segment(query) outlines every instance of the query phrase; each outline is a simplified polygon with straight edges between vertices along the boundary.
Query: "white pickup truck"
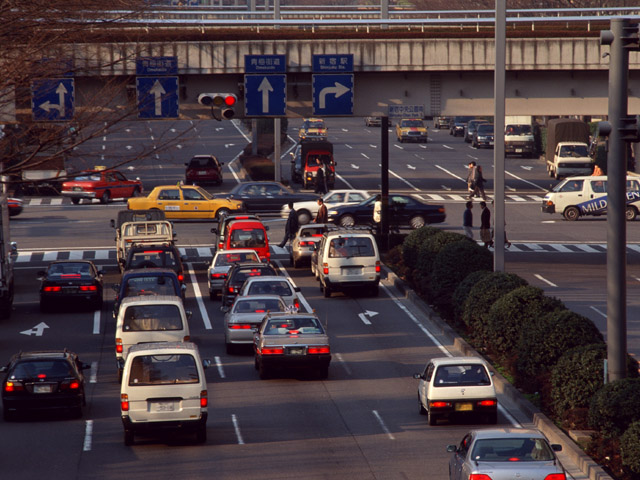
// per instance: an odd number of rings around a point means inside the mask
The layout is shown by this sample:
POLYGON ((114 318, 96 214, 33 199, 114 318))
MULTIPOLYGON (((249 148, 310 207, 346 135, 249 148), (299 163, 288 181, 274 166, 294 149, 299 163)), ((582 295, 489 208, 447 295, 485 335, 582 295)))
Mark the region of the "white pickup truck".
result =
POLYGON ((119 265, 121 259, 126 259, 130 247, 135 244, 156 244, 169 242, 173 243, 175 236, 172 225, 169 221, 163 220, 154 220, 152 221, 136 221, 123 223, 120 230, 120 235, 116 238, 117 258, 119 265))
POLYGON ((589 147, 586 143, 578 142, 559 142, 556 147, 552 161, 547 160, 547 169, 549 176, 558 179, 576 175, 589 175, 592 173, 594 164, 592 159, 589 155, 589 147))

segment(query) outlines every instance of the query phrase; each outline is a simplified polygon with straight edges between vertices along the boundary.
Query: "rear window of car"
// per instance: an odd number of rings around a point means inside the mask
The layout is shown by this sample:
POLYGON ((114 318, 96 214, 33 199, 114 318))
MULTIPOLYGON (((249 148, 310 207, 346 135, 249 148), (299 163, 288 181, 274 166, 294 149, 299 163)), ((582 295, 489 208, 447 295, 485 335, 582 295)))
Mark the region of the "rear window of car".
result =
POLYGON ((90 265, 86 263, 62 263, 58 264, 52 264, 47 271, 47 276, 52 279, 77 278, 91 278, 92 274, 90 265))
POLYGON ((443 386, 446 387, 462 385, 473 386, 486 386, 492 384, 484 366, 480 364, 460 364, 458 365, 446 365, 438 367, 435 374, 434 382, 434 386, 439 387, 443 386))
POLYGON ((243 283, 248 278, 257 276, 272 275, 276 275, 276 272, 271 268, 253 268, 249 270, 241 270, 237 271, 233 278, 234 283, 243 283))
POLYGON ((100 181, 102 177, 98 174, 94 174, 96 175, 85 175, 74 177, 73 181, 80 181, 78 182, 87 181, 100 181))
POLYGON ((266 239, 264 230, 260 229, 233 229, 229 240, 231 248, 245 248, 266 247, 266 239))
POLYGON ((260 260, 256 252, 246 252, 244 253, 237 253, 220 254, 216 256, 215 266, 228 266, 236 263, 247 262, 259 262, 260 260))
POLYGON ((132 253, 131 260, 128 268, 138 268, 146 264, 152 264, 157 267, 167 266, 168 267, 172 267, 177 265, 176 257, 172 250, 144 250, 146 251, 134 252, 132 253))
POLYGON ((251 295, 267 294, 283 296, 291 296, 293 293, 289 284, 286 280, 278 281, 271 280, 267 281, 254 281, 249 285, 248 294, 251 295))
POLYGON ((484 439, 476 441, 471 454, 471 458, 481 461, 498 462, 514 462, 550 461, 554 459, 554 454, 546 441, 538 438, 496 438, 494 439, 484 439))
POLYGON ((132 305, 127 307, 123 319, 123 330, 128 332, 139 331, 162 331, 183 330, 183 324, 180 309, 174 305, 160 304, 162 305, 132 305))
POLYGON ((375 256, 375 252, 371 238, 365 237, 339 237, 331 240, 329 247, 329 258, 336 258, 367 257, 375 256))
POLYGON ((216 167, 216 163, 210 158, 202 158, 198 159, 193 159, 190 161, 189 168, 214 168, 216 167))
POLYGON ((318 319, 307 317, 289 317, 285 318, 276 318, 270 319, 264 329, 264 335, 276 335, 315 334, 323 334, 324 331, 318 319))
POLYGON ((234 313, 265 313, 268 311, 284 311, 282 303, 276 299, 254 299, 250 300, 242 300, 237 302, 234 308, 234 313))
POLYGON ((127 279, 124 291, 125 296, 143 295, 151 293, 159 295, 176 295, 175 284, 171 278, 163 275, 164 276, 156 276, 134 277, 127 279))
POLYGON ((40 378, 44 380, 48 377, 63 377, 73 375, 73 370, 67 361, 63 360, 51 359, 53 360, 45 360, 23 361, 17 364, 10 376, 10 378, 40 378))
POLYGON ((172 384, 192 384, 200 382, 195 358, 189 354, 172 354, 170 355, 140 355, 135 357, 131 363, 129 378, 129 386, 167 385, 172 384))

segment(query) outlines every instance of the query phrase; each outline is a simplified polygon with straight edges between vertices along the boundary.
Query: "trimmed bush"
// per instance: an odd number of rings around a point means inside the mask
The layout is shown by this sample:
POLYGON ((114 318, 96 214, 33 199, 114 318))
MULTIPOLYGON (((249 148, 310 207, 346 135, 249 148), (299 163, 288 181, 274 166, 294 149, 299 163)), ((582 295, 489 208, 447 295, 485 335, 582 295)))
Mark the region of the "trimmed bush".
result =
POLYGON ((419 293, 425 295, 429 301, 431 299, 430 284, 431 275, 433 267, 433 263, 438 253, 445 245, 463 240, 471 242, 465 235, 445 231, 441 231, 439 234, 430 236, 423 241, 418 250, 418 259, 412 280, 414 286, 419 293))
POLYGON ((591 402, 588 415, 589 426, 610 436, 619 436, 626 430, 631 423, 640 420, 640 378, 625 378, 605 385, 596 393, 591 402))
POLYGON ((459 284, 454 293, 452 298, 454 319, 456 320, 456 323, 461 323, 462 317, 467 299, 471 291, 475 286, 479 282, 492 273, 490 270, 480 270, 470 274, 459 284))
POLYGON ((434 303, 444 310, 450 310, 452 306, 452 296, 459 284, 471 273, 482 270, 492 270, 493 264, 493 254, 487 249, 480 246, 475 242, 466 239, 444 245, 433 261, 433 270, 431 276, 431 287, 434 303))
POLYGON ((547 313, 556 310, 565 309, 564 305, 560 300, 550 297, 546 297, 542 289, 530 286, 524 286, 513 290, 500 298, 492 305, 486 318, 487 347, 496 354, 505 362, 505 366, 515 373, 513 369, 517 357, 516 346, 522 330, 527 330, 533 321, 547 313))
POLYGON ((478 282, 471 289, 463 304, 459 305, 462 310, 462 314, 461 318, 470 334, 474 338, 483 343, 486 336, 486 317, 492 305, 502 296, 519 287, 526 286, 527 282, 518 275, 501 272, 491 272, 488 276, 484 277, 478 282))
POLYGON ((418 262, 420 245, 429 237, 442 233, 442 230, 431 226, 424 226, 413 231, 407 235, 402 245, 402 256, 405 266, 407 266, 410 275, 416 267, 418 262))
POLYGON ((516 347, 518 352, 517 370, 519 375, 533 377, 550 370, 567 350, 580 346, 601 343, 605 343, 602 334, 590 319, 569 310, 557 310, 532 320, 526 330, 522 330, 516 347))
POLYGON ((629 426, 620 439, 620 450, 623 466, 640 477, 640 422, 636 421, 629 426))

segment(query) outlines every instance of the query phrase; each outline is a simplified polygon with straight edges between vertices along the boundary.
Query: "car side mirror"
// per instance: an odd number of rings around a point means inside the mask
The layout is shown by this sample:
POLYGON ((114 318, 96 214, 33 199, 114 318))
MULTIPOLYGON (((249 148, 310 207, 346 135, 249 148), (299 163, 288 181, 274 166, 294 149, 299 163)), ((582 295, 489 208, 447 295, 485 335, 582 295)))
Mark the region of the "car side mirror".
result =
POLYGON ((105 273, 105 271, 103 270, 98 270, 97 273, 99 276, 103 276, 105 273))
POLYGON ((424 380, 424 376, 420 373, 415 373, 413 376, 414 379, 419 379, 424 380))
POLYGON ((226 163, 223 162, 220 162, 219 165, 222 166, 226 163))
POLYGON ((447 452, 452 453, 458 452, 457 451, 457 446, 455 445, 448 445, 446 448, 447 452))
POLYGON ((80 367, 82 371, 83 370, 86 370, 91 368, 91 365, 86 363, 81 363, 80 367))
POLYGON ((206 369, 210 367, 212 363, 210 359, 203 359, 202 361, 202 365, 204 369, 206 369))
POLYGON ((295 292, 299 292, 301 291, 300 287, 296 286, 295 288, 294 286, 294 290, 295 292))
POLYGON ((38 280, 44 280, 42 279, 46 278, 46 272, 44 271, 38 271, 36 275, 38 280))
POLYGON ((562 451, 562 447, 563 448, 561 444, 551 444, 551 447, 554 452, 558 452, 562 451))

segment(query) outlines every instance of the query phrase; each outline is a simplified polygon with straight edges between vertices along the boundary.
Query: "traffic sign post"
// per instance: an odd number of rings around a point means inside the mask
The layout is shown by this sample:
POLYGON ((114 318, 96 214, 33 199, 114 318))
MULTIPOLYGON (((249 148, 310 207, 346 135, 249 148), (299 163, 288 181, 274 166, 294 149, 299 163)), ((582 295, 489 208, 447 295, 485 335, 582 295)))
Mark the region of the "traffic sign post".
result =
POLYGON ((319 116, 336 116, 353 115, 354 74, 313 74, 312 79, 313 115, 319 116))
POLYGON ((178 77, 136 77, 136 84, 138 107, 138 117, 144 119, 174 118, 178 118, 179 114, 178 83, 178 77))
POLYGON ((245 75, 245 117, 277 117, 286 115, 286 74, 270 74, 268 75, 245 75))
POLYGON ((34 80, 31 85, 32 99, 32 116, 34 121, 59 121, 72 119, 75 107, 75 82, 73 78, 58 78, 54 79, 42 79, 34 80))

